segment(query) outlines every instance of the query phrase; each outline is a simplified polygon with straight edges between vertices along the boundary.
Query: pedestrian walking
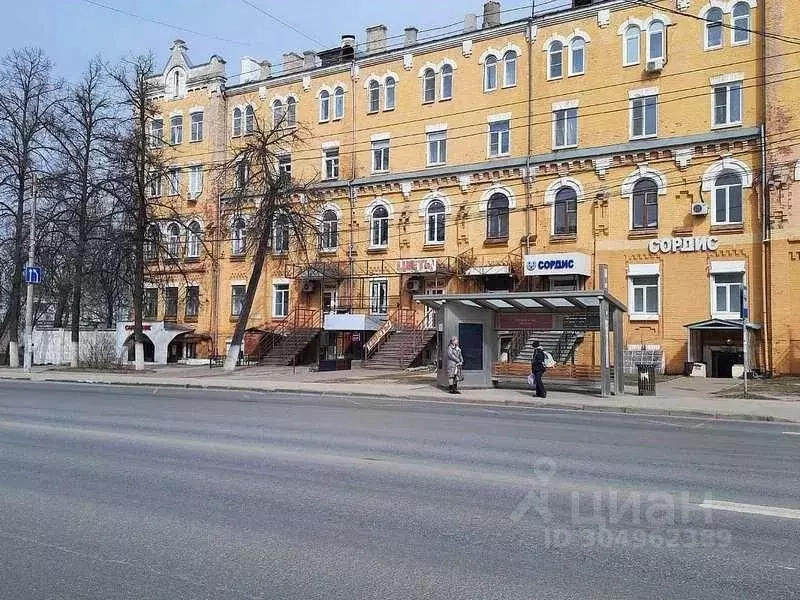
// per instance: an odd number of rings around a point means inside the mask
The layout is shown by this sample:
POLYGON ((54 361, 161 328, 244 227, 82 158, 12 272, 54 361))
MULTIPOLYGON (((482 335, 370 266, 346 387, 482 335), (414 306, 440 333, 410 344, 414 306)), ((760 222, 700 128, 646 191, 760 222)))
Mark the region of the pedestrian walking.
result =
POLYGON ((451 382, 449 386, 449 393, 454 394, 461 394, 458 390, 458 382, 464 379, 462 370, 463 364, 463 357, 458 338, 452 337, 448 346, 447 353, 448 380, 451 382))
POLYGON ((546 370, 546 361, 547 357, 545 352, 541 347, 539 341, 533 341, 533 352, 531 362, 531 368, 533 379, 533 383, 535 390, 535 395, 542 398, 546 398, 546 390, 542 380, 542 376, 546 370))

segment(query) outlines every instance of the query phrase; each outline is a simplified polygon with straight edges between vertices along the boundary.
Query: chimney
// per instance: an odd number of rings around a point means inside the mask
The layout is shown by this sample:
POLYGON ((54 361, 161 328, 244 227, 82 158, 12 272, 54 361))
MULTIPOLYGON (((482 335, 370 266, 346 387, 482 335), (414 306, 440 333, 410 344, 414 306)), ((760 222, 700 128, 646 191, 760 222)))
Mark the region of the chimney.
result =
POLYGON ((369 53, 382 51, 386 49, 387 27, 384 25, 375 25, 366 29, 367 43, 367 52, 369 53))
POLYGON ((404 31, 405 36, 404 40, 404 44, 406 47, 414 45, 417 43, 418 35, 418 29, 414 27, 406 27, 404 31))
POLYGON ((187 52, 188 48, 185 42, 181 39, 175 39, 170 49, 172 56, 178 58, 182 58, 182 55, 187 52))
POLYGON ((313 69, 316 65, 316 55, 312 50, 308 50, 303 52, 303 69, 313 69))
MULTIPOLYGON (((256 59, 246 56, 241 58, 240 83, 246 83, 259 80, 265 77, 263 70, 263 63, 256 60, 256 59)), ((270 74, 267 72, 266 77, 270 74)))
POLYGON ((284 73, 290 73, 295 72, 302 69, 303 61, 303 57, 293 52, 283 53, 283 62, 282 64, 284 73))
POLYGON ((271 75, 271 71, 272 65, 269 61, 265 60, 260 63, 261 71, 261 75, 262 79, 268 79, 271 75))
POLYGON ((464 32, 469 32, 477 30, 477 15, 473 13, 469 13, 465 16, 464 25, 464 32))
POLYGON ((500 2, 493 0, 485 2, 483 13, 483 26, 484 28, 496 26, 501 24, 500 6, 500 2))
POLYGON ((343 48, 348 47, 353 48, 356 43, 356 37, 351 34, 345 34, 341 36, 341 47, 343 48))

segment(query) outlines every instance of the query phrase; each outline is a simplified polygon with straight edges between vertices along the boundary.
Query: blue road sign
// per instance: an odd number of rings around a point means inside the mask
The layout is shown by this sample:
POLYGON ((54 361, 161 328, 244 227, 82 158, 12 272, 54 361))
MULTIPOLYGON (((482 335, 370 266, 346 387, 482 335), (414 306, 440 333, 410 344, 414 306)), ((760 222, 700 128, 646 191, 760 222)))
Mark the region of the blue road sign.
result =
POLYGON ((36 266, 26 266, 24 270, 24 279, 26 284, 42 284, 44 276, 44 271, 42 267, 36 266))

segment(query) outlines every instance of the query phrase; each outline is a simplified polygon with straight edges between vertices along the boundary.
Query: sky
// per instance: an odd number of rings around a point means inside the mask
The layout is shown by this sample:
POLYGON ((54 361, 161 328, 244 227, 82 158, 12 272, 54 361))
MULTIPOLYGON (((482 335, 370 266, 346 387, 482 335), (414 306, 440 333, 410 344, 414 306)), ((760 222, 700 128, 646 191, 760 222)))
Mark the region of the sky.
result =
MULTIPOLYGON (((239 72, 241 56, 249 56, 279 65, 284 51, 318 50, 338 46, 341 34, 354 33, 359 42, 364 41, 366 26, 385 23, 389 28, 389 35, 401 35, 405 26, 416 26, 419 30, 462 22, 467 12, 482 13, 483 0, 403 0, 399 2, 356 0, 293 0, 289 2, 265 0, 0 0, 3 16, 3 34, 0 38, 0 56, 15 48, 29 46, 41 47, 54 63, 56 75, 75 81, 83 71, 89 59, 98 55, 113 62, 130 55, 153 52, 159 64, 166 63, 171 43, 176 38, 186 40, 193 63, 204 63, 214 53, 226 59, 229 76, 239 72), (157 24, 106 8, 101 5, 161 22, 157 24), (303 34, 265 15, 251 5, 261 8, 303 34)), ((503 14, 504 21, 527 16, 531 0, 504 0, 502 9, 521 8, 503 14)), ((567 0, 537 0, 537 4, 563 2, 567 0)))

